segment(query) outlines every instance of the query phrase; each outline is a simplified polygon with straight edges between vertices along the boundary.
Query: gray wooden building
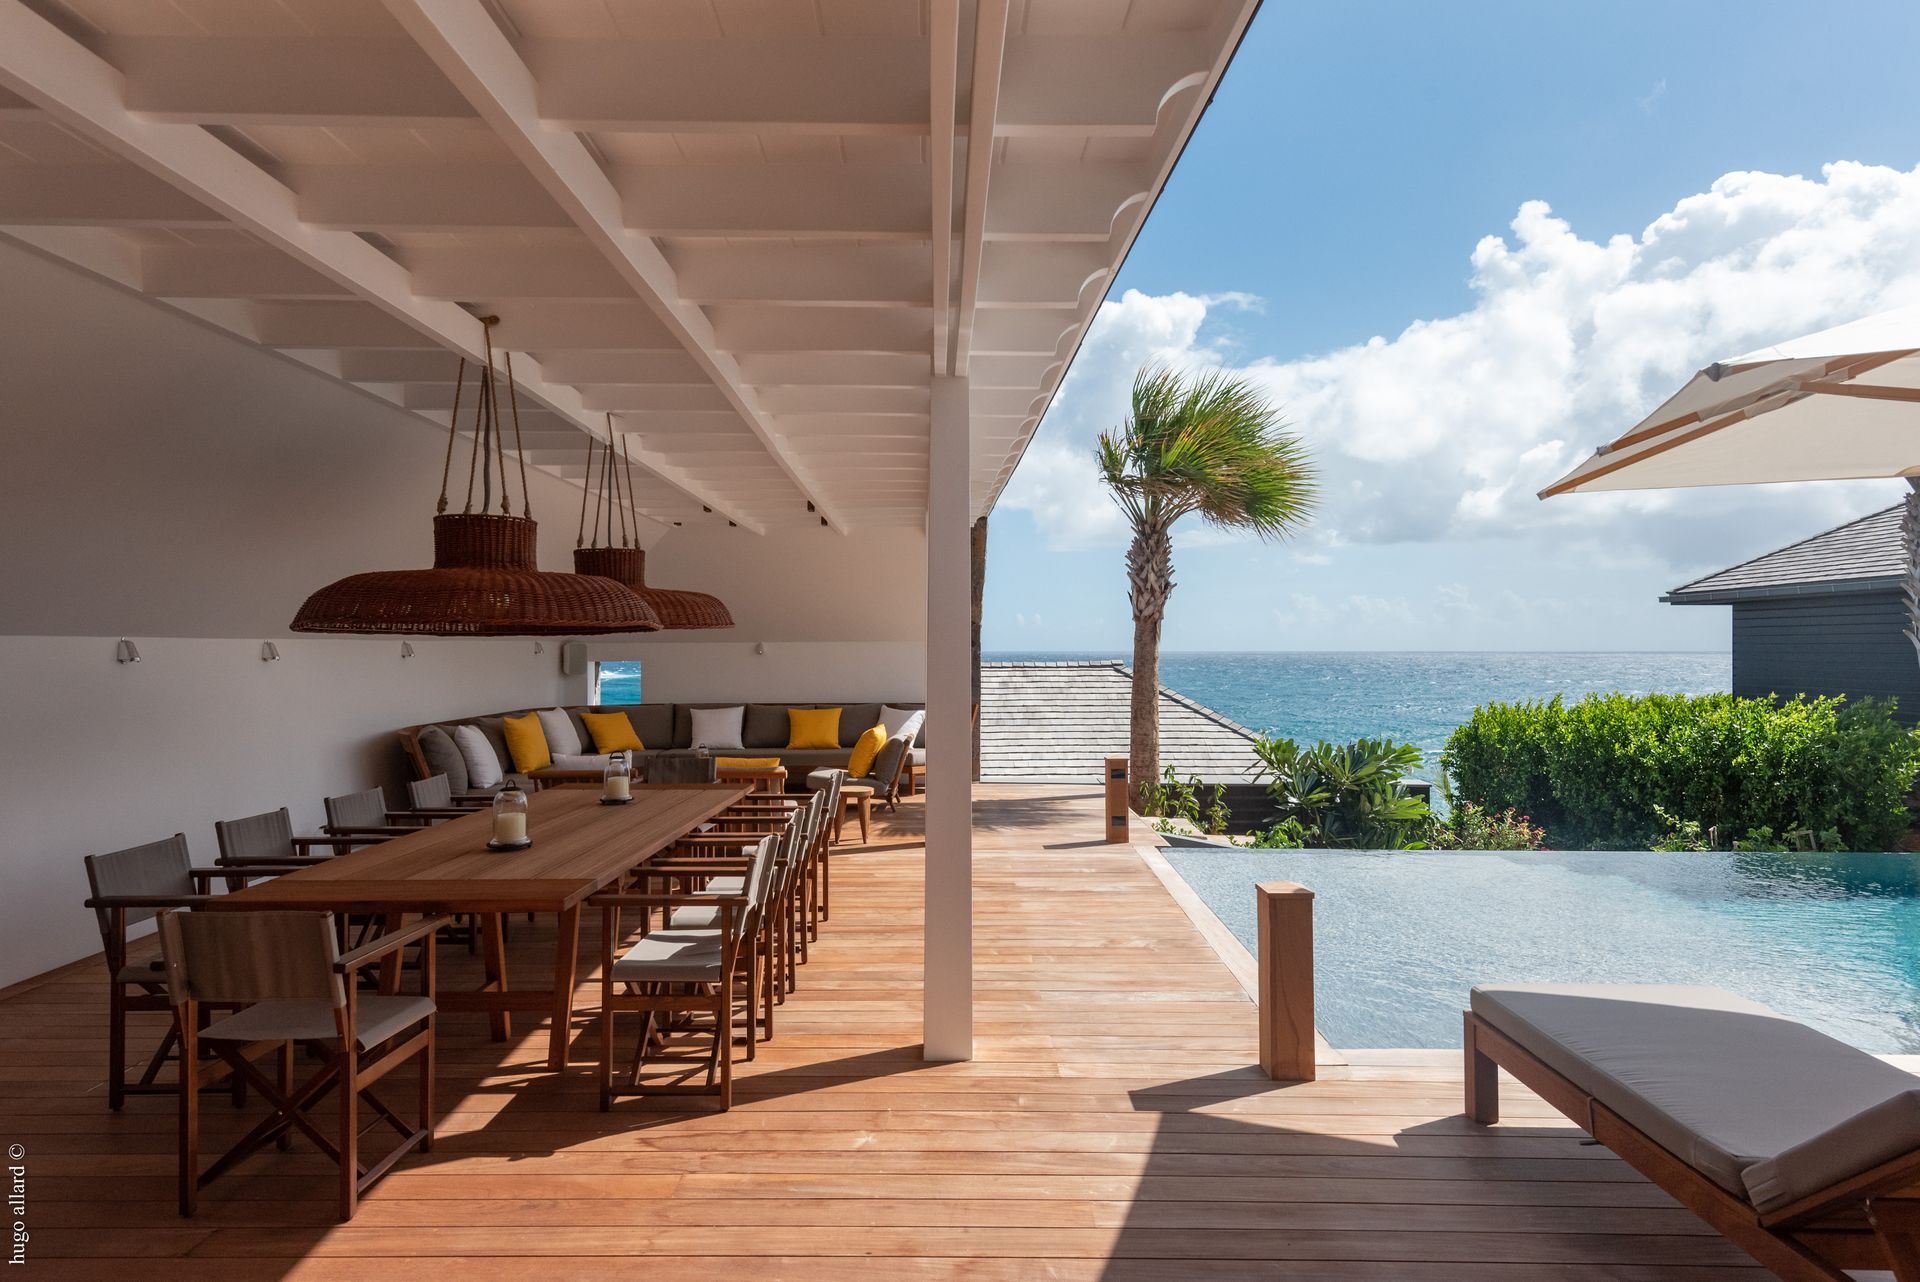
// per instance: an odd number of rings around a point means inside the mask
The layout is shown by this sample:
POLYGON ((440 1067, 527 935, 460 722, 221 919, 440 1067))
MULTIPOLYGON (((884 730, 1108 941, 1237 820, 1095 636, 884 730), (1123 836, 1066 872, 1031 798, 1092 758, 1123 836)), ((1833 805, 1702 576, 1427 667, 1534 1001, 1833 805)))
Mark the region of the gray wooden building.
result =
POLYGON ((1920 662, 1904 633, 1908 618, 1900 592, 1902 557, 1899 529, 1900 508, 1896 505, 1671 590, 1661 600, 1679 605, 1728 605, 1732 611, 1732 689, 1739 696, 1808 694, 1898 699, 1898 719, 1910 724, 1920 718, 1920 662))

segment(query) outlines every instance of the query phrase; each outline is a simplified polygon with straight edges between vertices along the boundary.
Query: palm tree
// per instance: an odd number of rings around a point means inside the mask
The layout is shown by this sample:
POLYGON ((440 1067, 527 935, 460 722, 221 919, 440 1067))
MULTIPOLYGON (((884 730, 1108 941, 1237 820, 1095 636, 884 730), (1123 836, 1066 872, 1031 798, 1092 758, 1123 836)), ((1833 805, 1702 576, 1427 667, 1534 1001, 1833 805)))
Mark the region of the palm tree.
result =
POLYGON ((1288 430, 1279 412, 1250 382, 1215 372, 1186 377, 1166 367, 1150 366, 1138 372, 1131 392, 1131 412, 1125 424, 1101 436, 1095 453, 1102 478, 1134 530, 1126 561, 1134 629, 1130 746, 1130 788, 1137 807, 1143 786, 1155 782, 1159 773, 1158 663, 1162 625, 1173 582, 1170 531, 1179 518, 1195 513, 1217 528, 1250 531, 1266 541, 1291 535, 1305 524, 1316 502, 1315 473, 1301 439, 1288 430))

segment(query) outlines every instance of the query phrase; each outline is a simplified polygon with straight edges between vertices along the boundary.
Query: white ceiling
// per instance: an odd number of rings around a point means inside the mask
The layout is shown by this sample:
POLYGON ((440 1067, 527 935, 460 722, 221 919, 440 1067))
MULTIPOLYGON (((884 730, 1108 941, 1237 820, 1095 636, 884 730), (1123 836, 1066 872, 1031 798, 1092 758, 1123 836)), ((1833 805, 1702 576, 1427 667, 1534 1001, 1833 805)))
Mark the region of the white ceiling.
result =
POLYGON ((736 523, 761 532, 825 518, 844 532, 924 522, 930 378, 940 372, 971 379, 975 514, 992 508, 1250 15, 1252 0, 0 0, 0 232, 445 423, 458 352, 479 353, 478 314, 498 313, 497 345, 513 352, 529 463, 578 479, 607 414, 637 467, 642 510, 666 524, 736 523))

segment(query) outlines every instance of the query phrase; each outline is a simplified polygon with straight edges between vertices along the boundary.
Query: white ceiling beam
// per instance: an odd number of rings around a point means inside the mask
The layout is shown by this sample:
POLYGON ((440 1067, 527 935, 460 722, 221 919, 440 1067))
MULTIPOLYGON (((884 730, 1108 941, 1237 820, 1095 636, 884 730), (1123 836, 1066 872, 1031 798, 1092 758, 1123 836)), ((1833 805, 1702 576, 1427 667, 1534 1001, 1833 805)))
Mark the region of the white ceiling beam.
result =
POLYGON ((0 224, 44 226, 104 226, 202 228, 227 226, 225 219, 188 194, 133 165, 101 163, 66 165, 10 165, 0 168, 0 224))
POLYGON ((700 243, 669 246, 667 251, 684 298, 700 304, 749 303, 805 305, 926 305, 930 284, 928 256, 925 244, 906 242, 875 242, 857 243, 813 242, 797 244, 700 243))
POLYGON ((308 299, 315 300, 351 298, 351 292, 337 282, 278 251, 264 246, 227 245, 217 247, 148 245, 141 250, 140 290, 159 297, 194 298, 308 299))
MULTIPOLYGON (((125 106, 123 77, 111 66, 17 0, 0 0, 0 88, 30 101, 81 136, 202 202, 225 218, 347 288, 386 315, 446 349, 478 359, 483 349, 483 326, 453 303, 420 299, 411 292, 404 267, 355 234, 308 227, 299 220, 295 193, 199 126, 158 121, 132 112, 125 106)), ((532 401, 546 405, 590 431, 596 428, 573 388, 548 384, 533 360, 520 363, 520 389, 532 401)), ((306 302, 302 308, 333 306, 306 302)))
POLYGON ((736 352, 904 352, 929 350, 932 329, 931 309, 925 307, 873 308, 805 308, 728 305, 711 308, 713 332, 726 349, 736 352))
POLYGON ((656 236, 817 236, 926 239, 931 218, 927 169, 914 164, 815 162, 738 165, 616 165, 611 170, 627 227, 656 236))
POLYGON ((297 37, 107 36, 100 51, 126 79, 126 108, 154 119, 174 122, 255 125, 290 123, 313 126, 427 127, 474 116, 471 107, 447 84, 417 47, 404 40, 376 37, 336 37, 303 34, 297 37))
POLYGON ((581 351, 541 353, 542 366, 554 380, 571 384, 666 383, 686 383, 708 381, 698 364, 683 350, 668 351, 581 351))
MULTIPOLYGON (((831 37, 766 39, 529 39, 519 46, 539 85, 536 113, 552 124, 580 131, 800 133, 915 137, 929 132, 927 42, 919 37, 831 37)), ((470 121, 475 109, 413 42, 386 36, 109 36, 100 44, 103 57, 127 78, 126 106, 158 121, 199 124, 436 127, 470 121)), ((1150 137, 1169 88, 1184 77, 1205 71, 1212 51, 1206 32, 1105 35, 1013 35, 1007 43, 1007 65, 1017 82, 998 113, 1001 134, 1064 133, 1150 137)))
MULTIPOLYGON (((585 164, 580 180, 616 188, 618 213, 607 212, 623 243, 629 230, 649 237, 748 238, 927 242, 933 225, 930 169, 920 164, 813 162, 737 165, 616 165, 604 172, 575 138, 585 164)), ((436 164, 297 165, 284 167, 283 177, 299 193, 299 217, 317 227, 382 233, 562 229, 579 225, 566 207, 521 166, 451 162, 436 164)), ((1121 162, 1084 162, 1072 167, 1068 182, 1060 165, 993 166, 994 197, 982 231, 986 240, 1108 242, 1120 207, 1146 198, 1150 179, 1142 166, 1121 162)), ((75 221, 103 206, 80 191, 70 201, 75 221)), ((542 129, 547 145, 557 147, 569 136, 542 129)), ((153 211, 178 217, 186 210, 153 211)))
POLYGON ((573 130, 809 132, 839 134, 918 134, 924 127, 925 69, 917 38, 836 36, 831 38, 618 41, 533 39, 522 44, 526 62, 538 83, 538 115, 573 130))
POLYGON ((819 386, 813 387, 778 386, 762 389, 760 396, 763 407, 777 418, 794 414, 818 414, 842 417, 875 414, 912 414, 924 417, 930 411, 930 394, 926 387, 893 387, 819 386))
POLYGON ((298 195, 300 220, 317 227, 380 232, 571 227, 568 216, 520 165, 453 163, 436 164, 391 163, 295 165, 282 167, 281 176, 298 195))
POLYGON ((404 247, 396 254, 411 272, 414 291, 424 297, 460 300, 482 297, 497 299, 632 299, 632 290, 597 250, 583 241, 574 245, 515 244, 510 246, 404 247))
POLYGON ((987 228, 988 191, 992 175, 994 134, 1006 54, 1009 0, 978 0, 973 50, 969 129, 965 168, 965 188, 960 239, 960 256, 951 353, 947 367, 955 378, 968 376, 979 291, 982 249, 987 228))
POLYGON ((854 353, 812 352, 801 354, 776 352, 772 353, 739 353, 738 362, 749 382, 760 388, 781 386, 898 387, 926 388, 928 367, 924 357, 910 353, 854 353))
POLYGON ((958 0, 930 0, 930 78, 929 101, 930 145, 931 265, 930 302, 934 312, 930 356, 934 374, 951 375, 952 277, 954 175, 956 152, 959 25, 958 0))
POLYGON ((387 0, 387 7, 587 237, 631 285, 756 434, 805 500, 816 504, 842 534, 848 529, 844 512, 825 503, 802 471, 772 434, 731 356, 721 347, 703 310, 681 297, 673 270, 654 241, 626 227, 620 194, 578 135, 551 127, 539 116, 539 83, 480 0, 387 0))

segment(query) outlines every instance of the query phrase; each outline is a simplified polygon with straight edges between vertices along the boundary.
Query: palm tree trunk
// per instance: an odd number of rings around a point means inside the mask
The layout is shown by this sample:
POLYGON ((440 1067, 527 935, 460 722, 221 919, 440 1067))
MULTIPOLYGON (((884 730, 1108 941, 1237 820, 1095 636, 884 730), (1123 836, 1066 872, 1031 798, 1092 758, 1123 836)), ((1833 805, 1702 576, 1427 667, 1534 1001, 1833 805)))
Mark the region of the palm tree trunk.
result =
POLYGON ((1156 781, 1160 773, 1159 738, 1158 668, 1161 632, 1166 606, 1173 587, 1170 536, 1164 527, 1150 526, 1137 531, 1127 555, 1130 600, 1134 624, 1129 757, 1129 789, 1131 804, 1138 809, 1144 787, 1156 781))

